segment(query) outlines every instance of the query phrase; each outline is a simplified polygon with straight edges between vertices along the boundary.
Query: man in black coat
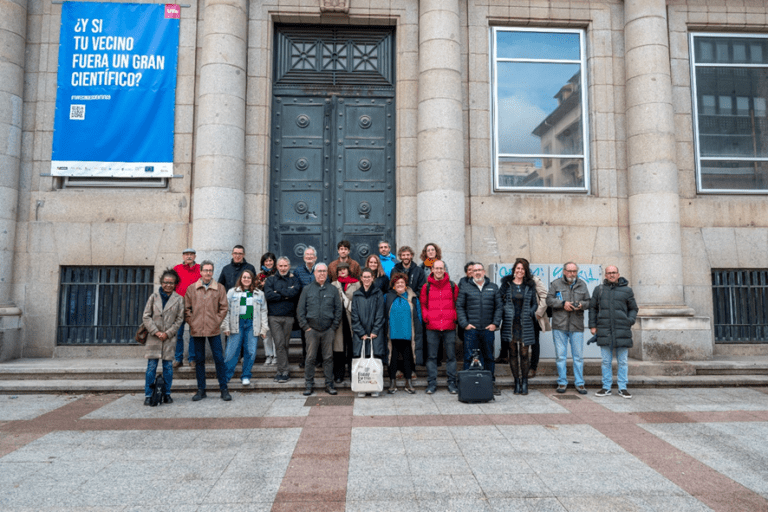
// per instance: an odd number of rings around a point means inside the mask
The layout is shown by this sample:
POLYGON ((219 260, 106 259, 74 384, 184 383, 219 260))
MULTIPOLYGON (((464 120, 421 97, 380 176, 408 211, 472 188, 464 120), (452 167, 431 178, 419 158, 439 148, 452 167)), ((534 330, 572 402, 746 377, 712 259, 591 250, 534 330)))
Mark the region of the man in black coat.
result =
MULTIPOLYGON (((502 303, 498 286, 490 281, 486 276, 483 264, 475 262, 472 266, 473 279, 460 286, 456 309, 459 326, 464 329, 464 370, 469 369, 473 349, 480 348, 482 366, 491 372, 495 381, 494 347, 495 333, 502 321, 502 303)), ((500 395, 500 391, 494 384, 494 394, 500 395)))
POLYGON ((232 251, 232 259, 230 263, 222 268, 218 281, 220 283, 225 286, 226 292, 233 288, 234 288, 241 273, 245 270, 251 270, 257 276, 256 268, 245 260, 245 251, 243 245, 236 245, 232 251))
POLYGON ((301 280, 290 271, 291 264, 289 258, 282 256, 276 262, 277 272, 266 279, 264 286, 264 292, 268 308, 268 321, 275 345, 275 351, 277 355, 277 372, 274 380, 279 383, 284 383, 290 380, 288 361, 288 348, 292 329, 296 313, 296 304, 302 289, 301 280))
POLYGON ((319 346, 323 359, 323 368, 325 380, 325 389, 328 394, 336 395, 333 376, 333 343, 336 330, 341 322, 343 308, 338 289, 328 281, 328 266, 323 263, 317 263, 314 268, 315 280, 304 288, 300 296, 297 311, 297 316, 300 328, 306 333, 307 345, 307 354, 305 362, 305 386, 304 397, 313 394, 315 367, 315 359, 319 346))
POLYGON ((597 343, 602 353, 602 389, 594 394, 599 397, 610 395, 613 380, 612 367, 613 350, 615 350, 618 367, 618 394, 624 398, 630 399, 633 395, 627 390, 628 376, 628 351, 632 346, 632 336, 631 327, 635 322, 638 310, 632 289, 628 285, 628 281, 619 275, 617 266, 608 266, 605 271, 605 279, 602 285, 595 288, 590 303, 589 325, 591 333, 597 336, 597 343))

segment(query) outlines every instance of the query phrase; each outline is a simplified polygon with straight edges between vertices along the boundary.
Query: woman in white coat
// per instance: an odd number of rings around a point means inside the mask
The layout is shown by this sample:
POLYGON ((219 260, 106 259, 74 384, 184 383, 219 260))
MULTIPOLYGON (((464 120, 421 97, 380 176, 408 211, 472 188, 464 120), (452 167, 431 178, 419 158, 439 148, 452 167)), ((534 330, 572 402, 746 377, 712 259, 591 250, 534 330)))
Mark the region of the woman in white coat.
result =
POLYGON ((225 381, 228 382, 234 374, 242 346, 244 355, 243 359, 241 379, 243 385, 249 385, 252 374, 252 367, 255 359, 259 337, 265 337, 268 331, 267 316, 267 307, 264 293, 256 287, 256 277, 252 271, 246 269, 241 274, 235 287, 227 291, 228 311, 221 325, 221 329, 228 337, 225 355, 225 381))

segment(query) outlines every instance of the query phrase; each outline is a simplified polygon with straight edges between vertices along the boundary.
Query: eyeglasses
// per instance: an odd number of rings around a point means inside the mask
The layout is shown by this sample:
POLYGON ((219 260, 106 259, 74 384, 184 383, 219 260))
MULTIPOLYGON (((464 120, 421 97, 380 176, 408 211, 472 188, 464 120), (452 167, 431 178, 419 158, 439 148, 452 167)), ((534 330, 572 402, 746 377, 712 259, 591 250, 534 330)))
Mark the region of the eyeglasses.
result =
POLYGON ((321 273, 327 273, 327 270, 322 269, 318 269, 314 272, 321 273))
POLYGON ((173 282, 163 281, 165 282, 160 283, 164 286, 168 285, 173 286, 177 283, 173 282))
POLYGON ((606 275, 616 275, 619 273, 617 272, 606 272, 606 275))

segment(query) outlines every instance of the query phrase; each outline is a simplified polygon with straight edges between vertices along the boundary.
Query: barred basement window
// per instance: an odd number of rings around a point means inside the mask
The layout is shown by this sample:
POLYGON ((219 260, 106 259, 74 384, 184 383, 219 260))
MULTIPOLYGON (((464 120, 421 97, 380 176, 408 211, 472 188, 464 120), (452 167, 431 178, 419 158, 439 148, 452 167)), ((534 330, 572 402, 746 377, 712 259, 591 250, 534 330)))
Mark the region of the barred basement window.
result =
POLYGON ((717 270, 712 269, 712 275, 715 340, 718 343, 768 343, 768 269, 739 269, 717 270))
POLYGON ((135 344, 134 336, 141 321, 146 302, 153 290, 153 277, 154 269, 150 267, 100 267, 69 266, 61 268, 58 314, 57 341, 58 345, 84 345, 135 344))

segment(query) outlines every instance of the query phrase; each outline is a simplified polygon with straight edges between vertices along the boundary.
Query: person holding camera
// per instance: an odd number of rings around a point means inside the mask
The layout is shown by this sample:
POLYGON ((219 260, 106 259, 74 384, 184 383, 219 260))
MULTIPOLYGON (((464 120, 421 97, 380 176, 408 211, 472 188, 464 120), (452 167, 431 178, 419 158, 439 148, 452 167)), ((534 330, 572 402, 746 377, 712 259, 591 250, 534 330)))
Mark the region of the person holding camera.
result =
POLYGON ((568 345, 570 345, 573 362, 574 384, 578 393, 584 395, 587 391, 584 386, 583 369, 583 349, 584 309, 589 307, 590 297, 586 282, 578 278, 578 266, 573 262, 568 262, 563 267, 563 276, 551 282, 545 303, 553 310, 552 318, 553 336, 556 352, 556 365, 558 373, 558 385, 556 391, 560 393, 565 393, 567 386, 567 370, 566 366, 568 345))

